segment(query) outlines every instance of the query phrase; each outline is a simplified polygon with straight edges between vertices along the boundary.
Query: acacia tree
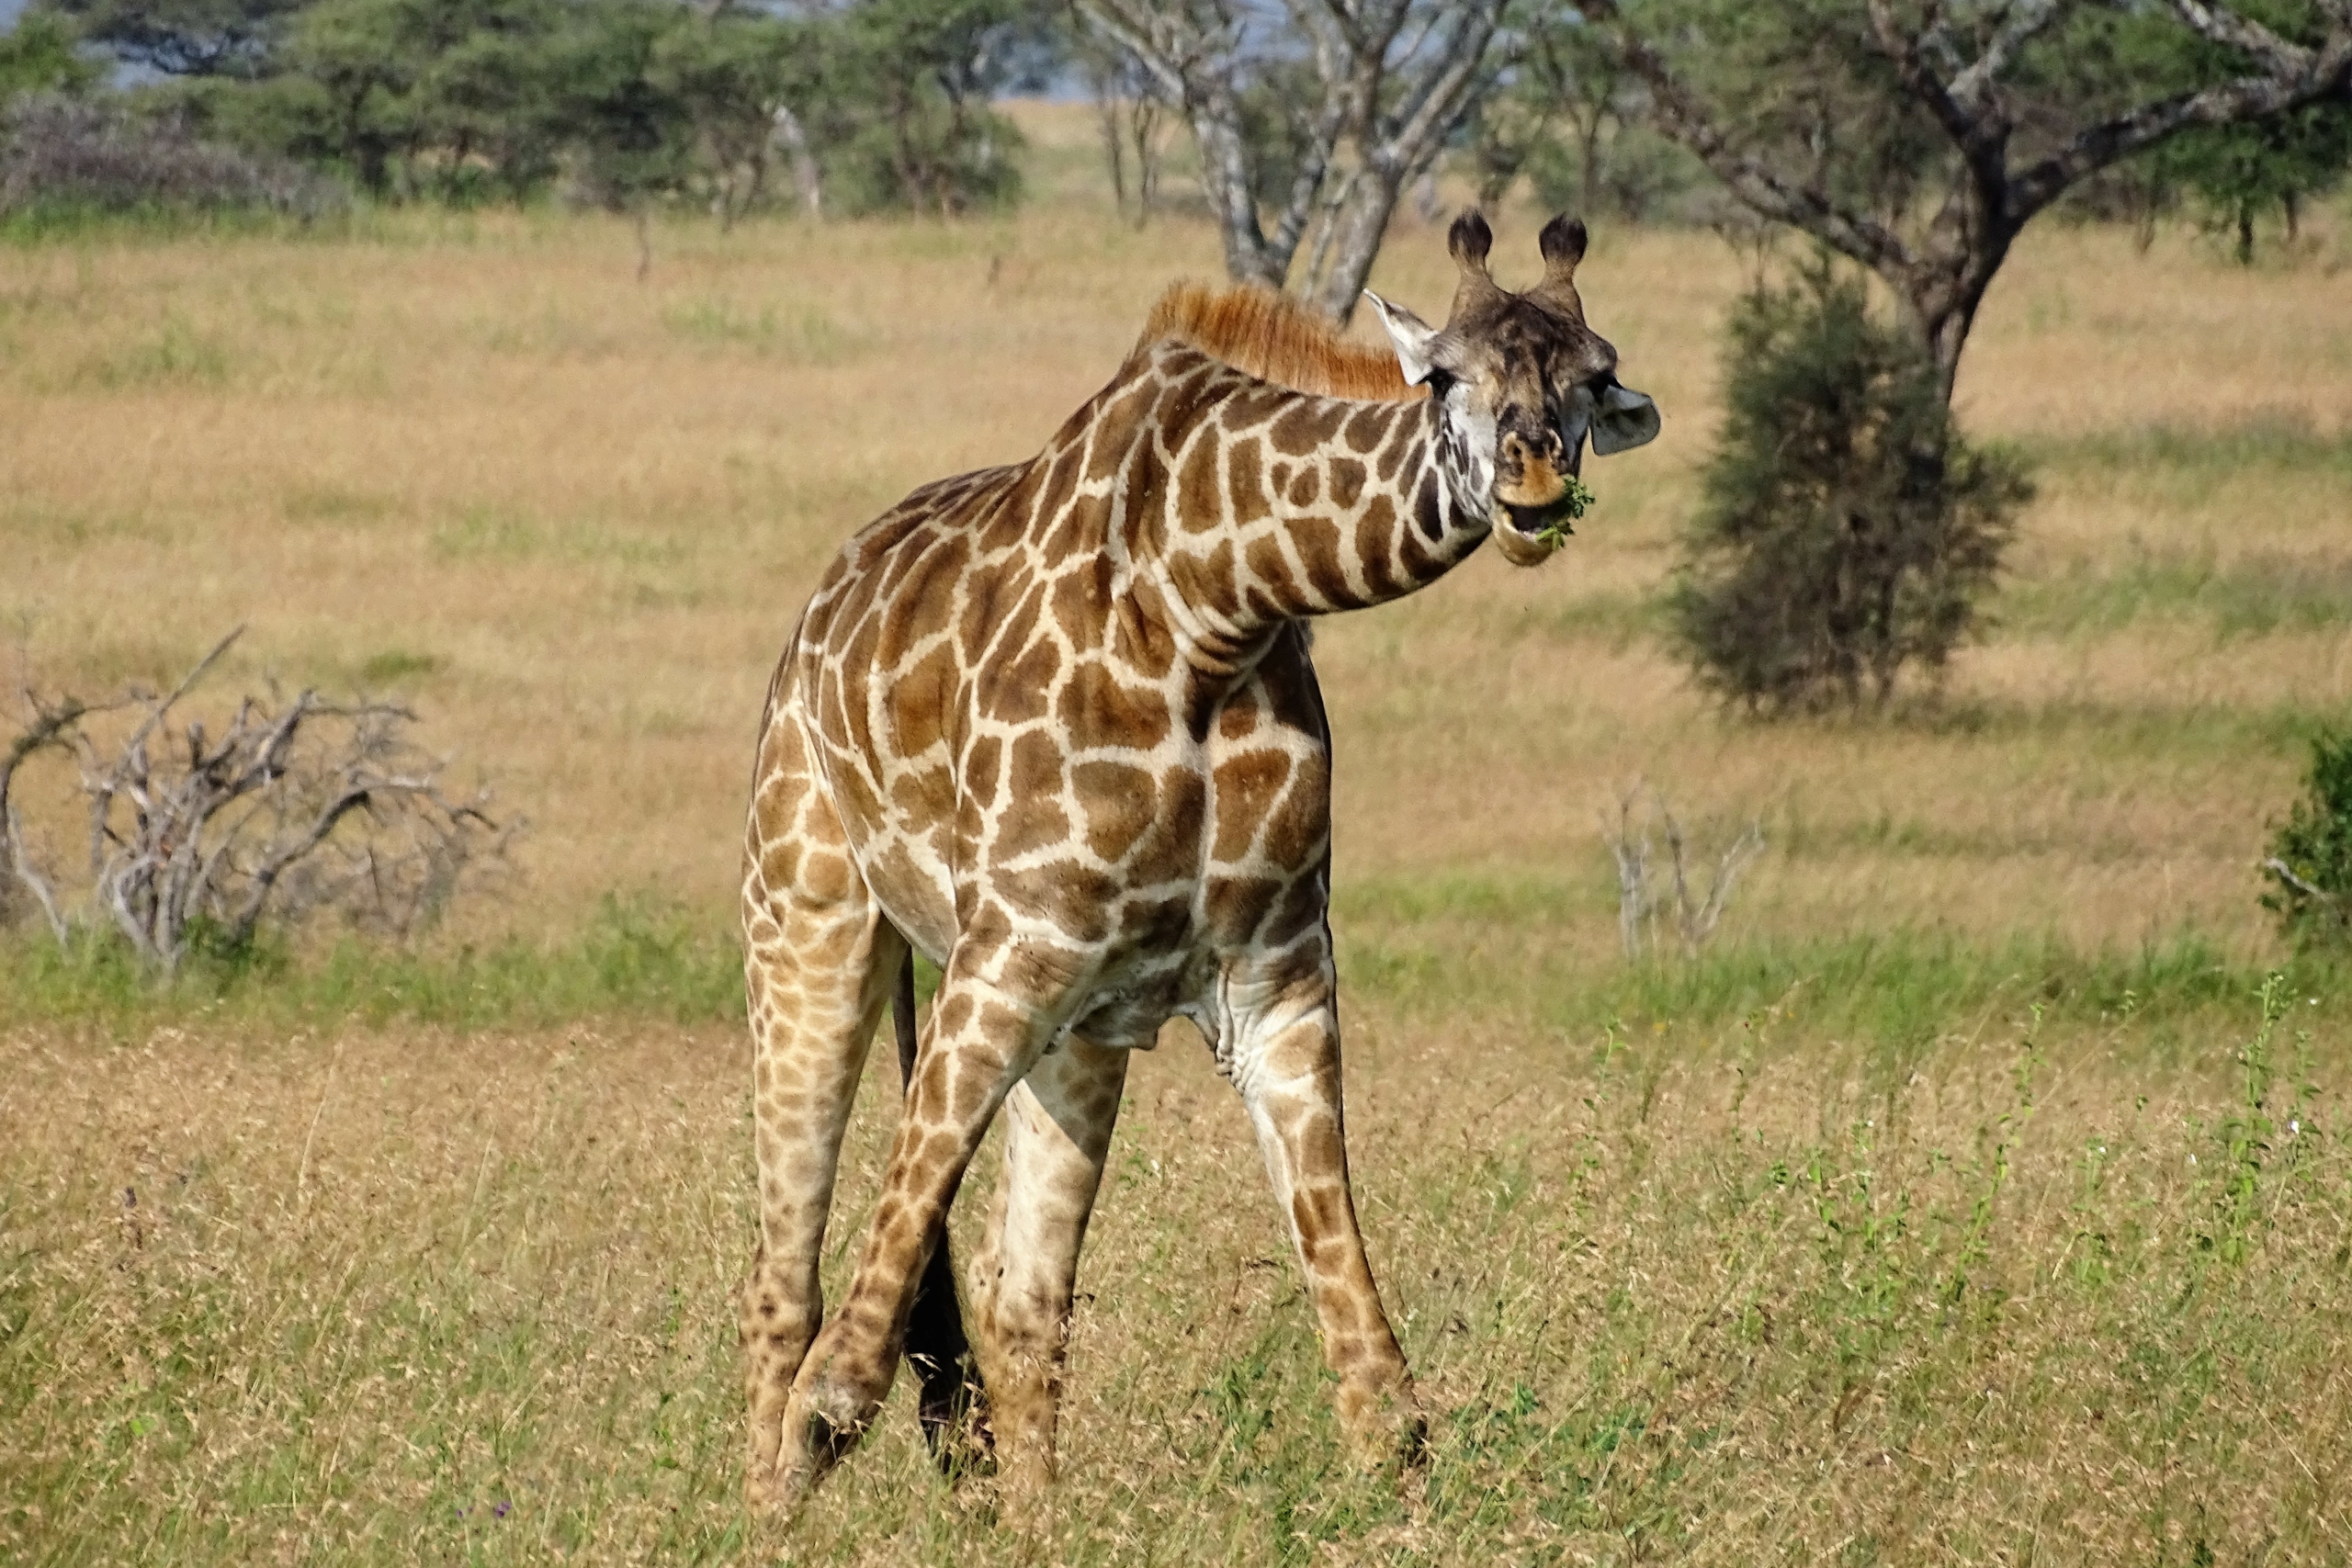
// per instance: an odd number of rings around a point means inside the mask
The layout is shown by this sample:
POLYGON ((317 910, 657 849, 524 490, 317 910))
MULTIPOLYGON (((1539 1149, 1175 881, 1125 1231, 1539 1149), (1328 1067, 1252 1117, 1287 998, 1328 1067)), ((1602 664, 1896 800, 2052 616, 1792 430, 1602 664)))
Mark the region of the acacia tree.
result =
POLYGON ((1077 0, 1084 21, 1135 58, 1186 116, 1201 155, 1202 179, 1218 220, 1229 276, 1279 289, 1287 286, 1341 321, 1352 312, 1401 192, 1431 164, 1501 68, 1500 29, 1506 0, 1283 0, 1295 32, 1283 35, 1240 0, 1077 0), (1307 89, 1286 111, 1291 174, 1268 229, 1260 213, 1269 152, 1265 137, 1250 135, 1250 88, 1272 76, 1307 89), (1309 250, 1303 272, 1295 266, 1302 244, 1309 250))
POLYGON ((78 23, 85 37, 138 69, 168 76, 243 77, 260 73, 290 19, 306 0, 48 0, 51 5, 78 23))
POLYGON ((2179 189, 2192 197, 2204 214, 2207 227, 2233 232, 2235 259, 2243 265, 2254 262, 2256 219, 2274 208, 2283 216, 2286 240, 2291 244, 2298 239, 2301 204, 2335 189, 2352 171, 2352 101, 2313 105, 2256 123, 2235 125, 2185 134, 2156 152, 2153 174, 2159 190, 2179 189))
POLYGON ((1932 355, 1947 401, 1977 308, 2022 228, 2079 181, 2192 128, 2252 124, 2352 92, 2352 0, 2276 0, 2267 22, 2219 0, 2165 0, 2133 7, 2092 0, 1786 0, 1767 8, 1736 0, 1581 0, 1580 13, 1607 35, 1649 90, 1654 124, 1699 156, 1741 201, 1769 220, 1795 227, 1875 272, 1892 287, 1932 355), (2132 69, 2150 28, 2208 46, 2203 78, 2184 86, 2132 69))

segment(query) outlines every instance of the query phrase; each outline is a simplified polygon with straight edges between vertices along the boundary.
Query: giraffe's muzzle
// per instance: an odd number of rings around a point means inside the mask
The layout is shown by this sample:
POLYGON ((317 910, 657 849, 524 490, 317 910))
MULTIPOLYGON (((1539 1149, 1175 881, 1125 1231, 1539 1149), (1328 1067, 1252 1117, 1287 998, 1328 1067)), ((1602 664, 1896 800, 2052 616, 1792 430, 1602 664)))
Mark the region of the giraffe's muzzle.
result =
POLYGON ((1565 500, 1580 464, 1583 443, 1579 437, 1571 450, 1556 431, 1546 428, 1532 434, 1517 430, 1506 430, 1498 440, 1496 457, 1495 501, 1505 507, 1524 510, 1539 510, 1556 506, 1565 500))

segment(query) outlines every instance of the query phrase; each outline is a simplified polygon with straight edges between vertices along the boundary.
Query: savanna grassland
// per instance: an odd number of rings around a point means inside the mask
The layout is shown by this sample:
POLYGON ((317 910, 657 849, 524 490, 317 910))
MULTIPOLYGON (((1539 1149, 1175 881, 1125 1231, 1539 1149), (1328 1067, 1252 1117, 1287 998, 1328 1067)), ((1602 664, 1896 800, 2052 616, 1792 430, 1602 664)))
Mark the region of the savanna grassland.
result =
MULTIPOLYGON (((30 1562, 663 1560, 1075 1562, 2335 1562, 2352 1555, 2352 1188, 2342 970, 2289 959, 2257 905, 2253 860, 2295 789, 2308 735, 2352 708, 2352 219, 2314 217, 2301 251, 2246 270, 2191 235, 2038 228, 1992 292, 1956 400, 1971 434, 2024 447, 2040 478, 1986 637, 1889 715, 1760 726, 1714 710, 1660 647, 1657 606, 1713 419, 1717 329, 1750 264, 1713 237, 1596 224, 1587 307, 1668 419, 1658 443, 1590 468, 1598 503, 1566 554, 1536 573, 1482 557, 1415 600, 1321 626, 1316 649, 1338 740, 1336 880, 1355 1172, 1374 1264, 1430 1413, 1424 1464, 1363 1478, 1340 1458, 1308 1313, 1238 1103, 1182 1030, 1138 1063, 1080 1284, 1057 1492, 1028 1529, 1000 1527, 985 1477, 949 1491, 925 1466, 905 1395, 793 1529, 756 1534, 741 1512, 733 1290, 751 1250, 748 1064, 727 940, 750 744, 768 672, 803 597, 840 537, 920 480, 1024 455, 1111 372, 1165 282, 1217 271, 1214 231, 1179 211, 1135 230, 1094 194, 1081 118, 1036 111, 1034 202, 1006 220, 658 225, 647 278, 625 221, 553 213, 363 213, 328 232, 88 231, 0 246, 0 614, 11 693, 167 681, 243 623, 211 693, 300 684, 399 694, 528 828, 514 880, 402 954, 296 941, 260 967, 152 996, 21 934, 0 944, 0 1557, 30 1562), (1704 956, 1626 963, 1599 818, 1636 778, 1660 788, 1704 846, 1758 820, 1769 841, 1704 956)), ((877 1062, 846 1154, 837 1280, 875 1189, 896 1087, 877 1062)), ((1431 315, 1452 289, 1440 233, 1403 219, 1374 282, 1431 315)), ((1504 280, 1533 276, 1533 213, 1498 223, 1504 280)))

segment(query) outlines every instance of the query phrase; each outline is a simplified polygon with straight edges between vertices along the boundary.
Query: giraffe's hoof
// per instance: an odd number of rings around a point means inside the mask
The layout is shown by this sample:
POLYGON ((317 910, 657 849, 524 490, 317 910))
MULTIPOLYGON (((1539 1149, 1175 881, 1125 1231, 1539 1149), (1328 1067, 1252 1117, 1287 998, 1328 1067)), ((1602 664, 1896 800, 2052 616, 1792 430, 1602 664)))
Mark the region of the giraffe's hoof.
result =
POLYGON ((1341 1389, 1338 1414, 1352 1459, 1365 1472, 1382 1472, 1416 1466, 1426 1457, 1427 1425, 1412 1388, 1408 1385, 1363 1390, 1341 1389))
POLYGON ((787 1522, 797 1514, 809 1489, 808 1481, 780 1468, 773 1468, 747 1475, 745 1488, 746 1508, 755 1520, 787 1522))
POLYGON ((851 1451, 863 1435, 871 1407, 856 1394, 820 1379, 806 1391, 796 1391, 783 1420, 784 1442, 775 1472, 774 1490, 786 1511, 795 1511, 823 1477, 851 1451))
POLYGON ((1034 1516, 1040 1502, 1049 1491, 1056 1477, 1056 1467, 1051 1450, 1040 1451, 1031 1445, 1025 1445, 1000 1462, 999 1487, 1004 1517, 1011 1523, 1034 1516))
MULTIPOLYGON (((789 1525, 800 1514, 831 1461, 812 1463, 809 1450, 797 1451, 788 1436, 796 1429, 786 1427, 787 1439, 771 1462, 753 1464, 745 1476, 746 1510, 759 1525, 789 1525)), ((821 1444, 814 1451, 820 1454, 827 1450, 821 1444)))

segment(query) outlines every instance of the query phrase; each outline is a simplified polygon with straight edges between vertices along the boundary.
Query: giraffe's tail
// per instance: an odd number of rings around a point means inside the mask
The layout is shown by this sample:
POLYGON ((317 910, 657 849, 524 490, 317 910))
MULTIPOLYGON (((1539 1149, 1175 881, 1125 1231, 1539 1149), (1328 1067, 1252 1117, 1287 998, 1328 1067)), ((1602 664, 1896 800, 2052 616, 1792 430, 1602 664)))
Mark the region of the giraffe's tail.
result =
MULTIPOLYGON (((939 1469, 952 1476, 988 1458, 992 1449, 984 1383, 963 1324, 955 1284, 949 1237, 944 1226, 922 1275, 910 1315, 904 1352, 921 1380, 918 1416, 928 1449, 939 1469)), ((902 1090, 911 1089, 918 1042, 912 951, 910 947, 900 964, 893 995, 892 1012, 902 1090)))

